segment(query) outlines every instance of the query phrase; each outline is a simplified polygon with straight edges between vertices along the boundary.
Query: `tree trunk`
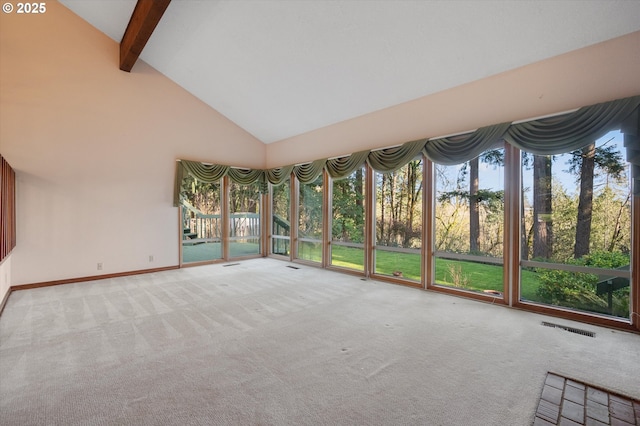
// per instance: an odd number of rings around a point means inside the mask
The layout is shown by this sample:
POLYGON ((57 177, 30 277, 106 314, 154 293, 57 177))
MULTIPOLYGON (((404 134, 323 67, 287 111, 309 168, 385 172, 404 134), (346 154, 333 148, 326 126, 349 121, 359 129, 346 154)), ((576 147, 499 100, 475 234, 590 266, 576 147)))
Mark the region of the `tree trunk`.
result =
POLYGON ((385 191, 386 178, 383 173, 381 177, 380 194, 380 205, 381 215, 379 235, 376 239, 377 243, 381 243, 384 239, 385 212, 385 196, 384 189, 385 191))
POLYGON ((469 203, 469 225, 470 237, 469 241, 471 253, 476 253, 480 251, 479 244, 480 231, 479 214, 479 202, 478 198, 479 184, 479 158, 477 157, 470 161, 470 180, 469 203))
POLYGON ((574 251, 574 258, 577 259, 585 255, 589 254, 593 206, 593 193, 595 160, 595 143, 592 143, 582 149, 582 158, 580 170, 580 188, 574 251))
POLYGON ((550 259, 553 254, 553 249, 552 245, 553 237, 552 217, 551 156, 534 155, 533 163, 534 209, 533 225, 534 229, 533 254, 534 258, 550 259))
POLYGON ((359 211, 363 206, 363 196, 362 198, 363 190, 363 168, 358 168, 355 173, 355 181, 354 186, 356 197, 356 205, 359 211))
POLYGON ((528 234, 526 229, 525 212, 525 193, 524 188, 522 183, 521 186, 521 231, 521 260, 529 260, 529 243, 528 234))
POLYGON ((403 243, 403 247, 409 247, 409 244, 414 235, 413 227, 415 215, 415 210, 419 189, 416 189, 418 178, 418 162, 411 162, 406 166, 408 167, 407 190, 407 215, 404 240, 403 243))
POLYGON ((389 207, 391 218, 387 228, 387 240, 388 244, 393 240, 395 245, 397 239, 397 231, 395 231, 395 225, 397 221, 397 209, 395 200, 396 174, 395 172, 390 175, 388 180, 389 184, 389 207))
POLYGON ((614 251, 616 244, 621 242, 622 231, 621 220, 627 206, 631 198, 631 194, 629 193, 624 203, 621 204, 616 217, 616 222, 614 228, 614 232, 611 238, 611 240, 607 248, 607 251, 612 252, 614 251))

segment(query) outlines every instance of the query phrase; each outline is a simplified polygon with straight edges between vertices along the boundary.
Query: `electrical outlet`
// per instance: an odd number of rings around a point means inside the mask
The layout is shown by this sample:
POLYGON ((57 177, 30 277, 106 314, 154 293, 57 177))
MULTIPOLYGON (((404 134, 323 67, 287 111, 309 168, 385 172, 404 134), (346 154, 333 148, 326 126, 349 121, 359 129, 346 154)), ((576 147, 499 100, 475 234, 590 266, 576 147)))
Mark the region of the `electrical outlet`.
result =
POLYGON ((97 263, 97 270, 102 270, 103 268, 103 263, 97 263))
POLYGON ((153 262, 154 261, 154 257, 153 255, 149 255, 149 262, 153 262))

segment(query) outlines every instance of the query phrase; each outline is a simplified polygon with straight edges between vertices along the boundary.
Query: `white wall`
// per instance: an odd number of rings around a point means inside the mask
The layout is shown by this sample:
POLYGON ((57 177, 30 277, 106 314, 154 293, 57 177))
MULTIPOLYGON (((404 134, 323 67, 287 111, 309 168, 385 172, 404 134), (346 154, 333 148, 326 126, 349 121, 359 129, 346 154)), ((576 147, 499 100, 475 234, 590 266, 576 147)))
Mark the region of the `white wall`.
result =
POLYGON ((8 255, 0 264, 0 303, 1 303, 8 291, 11 285, 10 281, 11 271, 11 255, 8 255))
MULTIPOLYGON (((16 171, 17 191, 17 245, 7 266, 10 286, 178 265, 179 236, 178 213, 172 202, 176 158, 181 158, 252 167, 264 167, 266 154, 262 143, 143 62, 138 62, 130 74, 118 70, 118 44, 56 2, 47 2, 47 14, 28 16, 7 13, 0 15, 0 151, 16 171), (97 270, 97 262, 103 263, 103 270, 97 270)), ((6 293, 3 278, 0 297, 6 293)))

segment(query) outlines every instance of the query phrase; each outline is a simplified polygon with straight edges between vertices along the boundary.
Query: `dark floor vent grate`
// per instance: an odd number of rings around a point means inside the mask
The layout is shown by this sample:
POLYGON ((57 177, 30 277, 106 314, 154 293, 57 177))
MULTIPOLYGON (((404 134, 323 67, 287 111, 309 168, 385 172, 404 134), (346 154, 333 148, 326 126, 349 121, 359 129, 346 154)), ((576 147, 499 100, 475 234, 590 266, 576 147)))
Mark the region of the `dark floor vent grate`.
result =
POLYGON ((294 269, 297 270, 301 268, 295 266, 287 265, 287 269, 288 268, 294 269))
POLYGON ((554 328, 559 328, 567 331, 570 332, 582 335, 595 338, 595 332, 587 331, 588 330, 579 329, 562 325, 543 321, 542 324, 544 326, 554 328))
POLYGON ((224 264, 223 267, 235 266, 241 264, 239 263, 232 263, 228 264, 224 264))

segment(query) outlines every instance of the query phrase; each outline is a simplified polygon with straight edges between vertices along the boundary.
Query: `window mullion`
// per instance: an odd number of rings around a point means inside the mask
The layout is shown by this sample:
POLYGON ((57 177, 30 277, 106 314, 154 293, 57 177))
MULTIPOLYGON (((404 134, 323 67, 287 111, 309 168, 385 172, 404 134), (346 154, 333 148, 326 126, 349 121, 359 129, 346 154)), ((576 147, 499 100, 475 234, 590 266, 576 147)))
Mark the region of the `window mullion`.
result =
POLYGON ((505 172, 504 177, 505 199, 504 224, 505 222, 503 259, 504 263, 504 295, 505 301, 510 307, 518 302, 520 298, 520 252, 522 219, 521 214, 521 166, 520 161, 521 153, 519 149, 505 142, 505 172))

